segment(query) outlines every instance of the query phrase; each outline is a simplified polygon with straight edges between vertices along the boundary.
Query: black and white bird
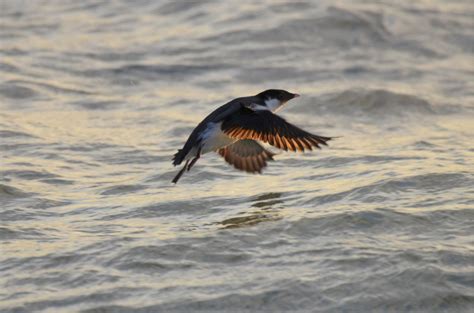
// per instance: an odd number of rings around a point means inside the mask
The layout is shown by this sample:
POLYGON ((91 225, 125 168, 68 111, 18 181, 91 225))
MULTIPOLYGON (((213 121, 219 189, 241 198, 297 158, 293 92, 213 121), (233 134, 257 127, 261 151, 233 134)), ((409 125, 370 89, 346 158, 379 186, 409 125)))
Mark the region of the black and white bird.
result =
POLYGON ((267 143, 279 149, 297 151, 312 150, 312 147, 320 148, 320 144, 325 145, 332 138, 311 134, 287 122, 282 118, 273 113, 287 102, 300 95, 283 90, 270 89, 253 96, 237 98, 221 106, 206 117, 193 131, 186 142, 183 148, 178 150, 173 159, 173 165, 178 166, 185 160, 184 166, 171 182, 176 183, 186 170, 189 171, 202 154, 214 151, 220 154, 226 161, 237 169, 253 173, 259 173, 267 165, 267 161, 272 161, 275 154, 264 148, 259 142, 267 143))

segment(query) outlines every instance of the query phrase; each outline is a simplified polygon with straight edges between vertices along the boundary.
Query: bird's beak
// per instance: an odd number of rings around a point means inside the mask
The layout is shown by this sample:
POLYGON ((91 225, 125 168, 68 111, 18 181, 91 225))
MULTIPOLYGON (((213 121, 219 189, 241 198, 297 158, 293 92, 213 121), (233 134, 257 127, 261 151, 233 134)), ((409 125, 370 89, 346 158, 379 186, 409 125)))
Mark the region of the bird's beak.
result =
POLYGON ((300 96, 300 95, 295 93, 294 95, 293 93, 293 98, 301 97, 300 96))

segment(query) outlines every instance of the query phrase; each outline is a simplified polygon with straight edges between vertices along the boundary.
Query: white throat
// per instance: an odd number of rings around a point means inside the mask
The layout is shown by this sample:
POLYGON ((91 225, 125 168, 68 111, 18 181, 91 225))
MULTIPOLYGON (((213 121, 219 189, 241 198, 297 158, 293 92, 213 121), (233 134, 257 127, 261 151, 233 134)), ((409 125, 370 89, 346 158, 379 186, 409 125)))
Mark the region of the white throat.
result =
POLYGON ((251 110, 258 111, 264 111, 262 110, 271 111, 275 111, 279 108, 281 107, 281 102, 277 99, 274 98, 270 99, 271 98, 264 100, 265 105, 261 105, 253 103, 248 106, 251 110))
POLYGON ((268 110, 273 111, 280 107, 281 103, 278 99, 274 98, 269 98, 264 101, 268 110))

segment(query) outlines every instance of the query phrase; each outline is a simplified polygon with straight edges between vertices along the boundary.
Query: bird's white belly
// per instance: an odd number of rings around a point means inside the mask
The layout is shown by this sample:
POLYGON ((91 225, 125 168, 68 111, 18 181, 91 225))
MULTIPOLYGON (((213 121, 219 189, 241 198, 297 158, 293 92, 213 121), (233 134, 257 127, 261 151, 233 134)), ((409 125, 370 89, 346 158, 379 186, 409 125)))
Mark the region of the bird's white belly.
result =
MULTIPOLYGON (((221 127, 222 122, 218 123, 209 122, 205 130, 198 136, 201 141, 200 147, 201 149, 200 154, 204 154, 209 152, 216 151, 237 141, 237 139, 230 138, 226 134, 222 132, 221 127)), ((199 148, 198 146, 194 146, 185 157, 185 161, 195 157, 198 153, 199 148)))
POLYGON ((203 154, 208 152, 215 151, 221 148, 229 145, 238 140, 231 138, 221 131, 221 126, 222 122, 218 123, 209 123, 207 127, 203 132, 200 137, 202 141, 201 152, 203 154))

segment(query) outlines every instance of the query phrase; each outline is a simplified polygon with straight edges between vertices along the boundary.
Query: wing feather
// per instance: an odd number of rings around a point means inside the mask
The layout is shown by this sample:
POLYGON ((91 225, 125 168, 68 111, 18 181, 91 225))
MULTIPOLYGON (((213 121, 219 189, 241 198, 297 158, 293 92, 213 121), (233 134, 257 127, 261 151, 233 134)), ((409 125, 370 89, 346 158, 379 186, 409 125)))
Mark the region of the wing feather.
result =
POLYGON ((253 111, 242 107, 241 110, 233 114, 223 121, 221 128, 228 136, 237 139, 249 139, 262 141, 283 150, 299 151, 312 150, 312 147, 320 148, 320 145, 327 145, 327 141, 331 140, 331 137, 326 137, 312 134, 298 127, 293 125, 277 115, 269 111, 253 111))
POLYGON ((240 140, 230 145, 218 150, 218 152, 225 160, 227 162, 232 165, 237 169, 253 173, 260 173, 263 168, 267 166, 267 161, 272 161, 274 154, 263 147, 256 141, 248 139, 240 140))

